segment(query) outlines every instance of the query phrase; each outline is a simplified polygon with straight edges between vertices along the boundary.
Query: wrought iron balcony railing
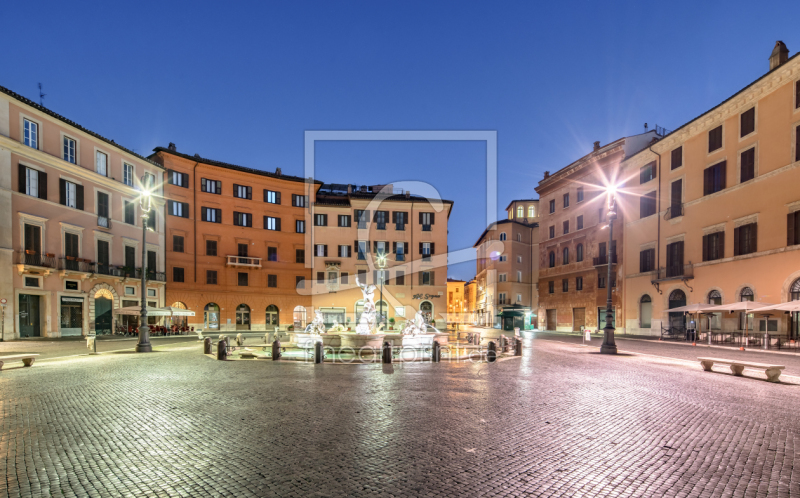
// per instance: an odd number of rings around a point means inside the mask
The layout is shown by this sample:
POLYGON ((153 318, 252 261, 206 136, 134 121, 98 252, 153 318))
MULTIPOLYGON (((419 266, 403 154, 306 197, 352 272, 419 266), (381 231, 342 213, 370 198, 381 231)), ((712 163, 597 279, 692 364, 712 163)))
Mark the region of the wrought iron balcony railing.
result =
MULTIPOLYGON (((593 266, 600 266, 608 264, 608 254, 597 257, 593 257, 593 266)), ((617 264, 617 257, 616 253, 611 255, 611 264, 617 264)))
POLYGON ((27 250, 26 251, 19 253, 18 263, 30 266, 34 266, 48 268, 56 268, 56 261, 54 255, 40 253, 27 250))
POLYGON ((229 266, 242 267, 261 268, 261 258, 241 256, 228 255, 226 264, 229 266))
POLYGON ((82 260, 78 258, 66 257, 59 259, 58 269, 61 270, 86 273, 94 273, 94 263, 82 260))

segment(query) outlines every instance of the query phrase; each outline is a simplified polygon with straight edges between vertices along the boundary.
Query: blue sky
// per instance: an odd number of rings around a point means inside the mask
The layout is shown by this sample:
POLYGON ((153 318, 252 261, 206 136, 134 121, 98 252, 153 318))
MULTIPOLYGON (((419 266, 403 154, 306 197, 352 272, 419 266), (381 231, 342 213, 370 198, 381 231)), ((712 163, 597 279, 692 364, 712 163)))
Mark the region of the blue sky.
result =
MULTIPOLYGON (((596 139, 603 143, 643 131, 644 122, 674 129, 736 92, 768 70, 768 56, 777 39, 784 40, 793 55, 800 47, 800 35, 796 28, 800 2, 711 2, 415 2, 46 2, 7 2, 4 6, 4 52, 0 84, 36 100, 38 81, 44 84, 45 106, 142 154, 173 141, 180 151, 252 167, 303 175, 303 131, 349 129, 494 130, 498 131, 499 211, 512 199, 536 197, 534 189, 545 170, 555 171, 588 152, 596 139)), ((346 183, 383 183, 400 180, 426 180, 456 204, 450 220, 450 249, 470 247, 485 227, 484 145, 478 143, 356 143, 319 145, 316 151, 318 179, 346 183)), ((465 263, 450 269, 451 276, 469 279, 474 273, 474 263, 465 263)))

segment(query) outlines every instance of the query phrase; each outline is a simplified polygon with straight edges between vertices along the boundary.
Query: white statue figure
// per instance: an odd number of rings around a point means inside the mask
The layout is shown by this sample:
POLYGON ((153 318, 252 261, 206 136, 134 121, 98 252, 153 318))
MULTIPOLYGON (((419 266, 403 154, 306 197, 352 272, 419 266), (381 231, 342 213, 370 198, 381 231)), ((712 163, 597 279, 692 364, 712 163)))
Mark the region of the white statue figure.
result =
POLYGON ((408 320, 402 332, 405 335, 414 335, 422 334, 426 333, 427 329, 427 325, 422 311, 417 311, 413 320, 408 320))
POLYGON ((337 333, 344 332, 346 328, 342 325, 338 324, 338 320, 334 320, 331 328, 328 329, 328 333, 337 333))
POLYGON ((376 309, 374 301, 374 293, 376 289, 376 286, 372 284, 360 283, 356 275, 356 284, 361 288, 363 296, 364 306, 358 325, 356 327, 356 333, 364 335, 368 334, 372 334, 376 327, 376 309))
POLYGON ((322 334, 326 332, 322 313, 318 308, 315 312, 315 316, 311 323, 308 324, 304 332, 307 334, 322 334))

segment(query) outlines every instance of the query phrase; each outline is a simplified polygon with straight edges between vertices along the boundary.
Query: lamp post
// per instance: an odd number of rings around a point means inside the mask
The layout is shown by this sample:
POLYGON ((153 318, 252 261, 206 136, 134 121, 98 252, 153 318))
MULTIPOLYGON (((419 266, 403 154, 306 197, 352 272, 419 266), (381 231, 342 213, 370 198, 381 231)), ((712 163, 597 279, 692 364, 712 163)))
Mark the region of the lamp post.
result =
POLYGON ((614 335, 615 329, 612 323, 613 319, 612 296, 612 254, 611 250, 613 241, 613 222, 616 218, 615 205, 615 191, 614 187, 609 187, 607 192, 608 196, 607 215, 608 219, 609 237, 607 256, 607 277, 606 284, 607 292, 606 315, 604 331, 604 337, 600 352, 604 354, 617 354, 617 348, 615 342, 614 335))
POLYGON ((142 257, 141 280, 141 298, 140 321, 138 341, 135 350, 137 352, 152 352, 152 346, 149 339, 149 328, 147 324, 147 292, 146 283, 147 279, 146 256, 146 237, 147 225, 150 215, 152 199, 151 197, 150 186, 145 183, 147 176, 142 176, 142 192, 140 196, 140 205, 142 212, 142 257))
POLYGON ((379 252, 377 258, 377 263, 380 270, 380 283, 381 287, 380 292, 380 314, 382 323, 384 323, 384 327, 386 324, 382 321, 384 320, 383 309, 383 296, 384 274, 384 269, 387 263, 387 257, 385 253, 379 252))

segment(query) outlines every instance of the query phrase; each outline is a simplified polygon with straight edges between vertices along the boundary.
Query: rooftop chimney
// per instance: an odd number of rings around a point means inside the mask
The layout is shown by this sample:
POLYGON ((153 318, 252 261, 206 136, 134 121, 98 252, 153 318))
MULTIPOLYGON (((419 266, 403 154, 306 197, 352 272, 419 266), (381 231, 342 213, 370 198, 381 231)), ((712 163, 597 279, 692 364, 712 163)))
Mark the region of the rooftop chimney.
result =
POLYGON ((348 194, 351 194, 353 189, 353 185, 352 184, 348 184, 347 186, 347 190, 348 194))
POLYGON ((593 151, 596 151, 600 149, 600 143, 599 141, 595 141, 593 147, 593 151))
POLYGON ((410 195, 411 195, 410 191, 406 190, 405 193, 405 197, 406 199, 410 199, 410 195))
POLYGON ((176 145, 174 143, 170 142, 168 146, 168 150, 172 151, 176 151, 176 145))
POLYGON ((277 168, 276 169, 276 175, 280 176, 282 175, 282 171, 280 167, 279 167, 277 168))
POLYGON ((773 50, 769 58, 770 66, 770 71, 778 67, 788 61, 789 55, 789 51, 785 44, 781 41, 777 41, 773 50))
POLYGON ((549 178, 550 174, 550 172, 549 171, 545 171, 544 174, 544 179, 545 179, 549 178))

